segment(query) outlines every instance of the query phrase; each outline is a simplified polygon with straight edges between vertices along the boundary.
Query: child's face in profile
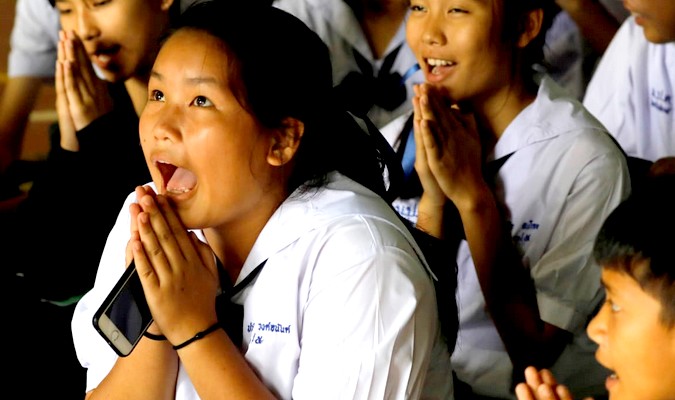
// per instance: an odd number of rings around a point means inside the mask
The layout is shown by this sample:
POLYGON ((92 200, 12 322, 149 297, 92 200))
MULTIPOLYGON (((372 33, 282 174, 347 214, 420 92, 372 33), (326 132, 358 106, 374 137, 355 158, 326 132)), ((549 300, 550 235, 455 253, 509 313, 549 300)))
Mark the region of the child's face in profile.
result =
POLYGON ((654 43, 663 43, 675 41, 675 1, 671 0, 624 0, 624 5, 636 18, 635 20, 638 25, 642 26, 646 39, 654 43))
POLYGON ((614 373, 605 381, 611 400, 634 400, 638 399, 661 400, 673 400, 675 393, 675 328, 668 328, 660 321, 661 303, 642 289, 632 277, 625 273, 602 268, 602 280, 606 290, 606 301, 599 313, 591 322, 587 329, 590 338, 599 345, 595 358, 614 373))
POLYGON ((427 82, 443 86, 454 101, 459 102, 476 97, 481 98, 494 95, 497 91, 504 90, 511 79, 510 74, 511 56, 509 48, 500 38, 502 22, 498 18, 502 13, 500 0, 411 0, 411 11, 407 23, 407 41, 424 73, 427 82))
POLYGON ((200 31, 183 29, 172 35, 159 52, 151 74, 148 90, 149 101, 141 115, 139 128, 141 143, 151 175, 159 193, 165 194, 172 199, 175 208, 187 228, 209 228, 244 221, 250 223, 260 216, 258 210, 262 202, 269 201, 272 185, 284 185, 274 178, 266 157, 273 143, 272 135, 248 112, 241 106, 230 87, 228 56, 219 39, 200 31))
POLYGON ((160 0, 56 0, 55 4, 59 12, 62 29, 66 31, 74 31, 83 43, 92 63, 96 65, 105 79, 112 82, 122 81, 134 76, 147 73, 153 63, 157 50, 159 41, 168 21, 168 11, 172 1, 160 0))

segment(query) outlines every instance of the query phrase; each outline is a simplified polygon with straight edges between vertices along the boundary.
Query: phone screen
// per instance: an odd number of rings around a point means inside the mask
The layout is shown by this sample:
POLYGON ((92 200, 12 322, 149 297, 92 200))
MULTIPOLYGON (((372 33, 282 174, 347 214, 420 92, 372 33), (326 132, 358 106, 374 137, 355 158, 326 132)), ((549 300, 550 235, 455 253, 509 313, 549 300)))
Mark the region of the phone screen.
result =
POLYGON ((99 332, 119 355, 124 356, 128 355, 152 322, 152 316, 146 301, 140 279, 132 262, 94 316, 94 325, 99 332))

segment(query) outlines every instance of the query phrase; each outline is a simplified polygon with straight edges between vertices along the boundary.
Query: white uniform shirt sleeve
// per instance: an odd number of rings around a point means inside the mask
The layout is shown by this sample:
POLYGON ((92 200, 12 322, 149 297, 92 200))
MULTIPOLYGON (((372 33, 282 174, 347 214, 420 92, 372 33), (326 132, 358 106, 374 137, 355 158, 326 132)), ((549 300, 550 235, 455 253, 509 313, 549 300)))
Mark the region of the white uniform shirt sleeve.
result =
POLYGON ((293 386, 293 399, 379 399, 388 398, 397 399, 420 398, 430 353, 422 357, 423 349, 435 340, 436 315, 422 312, 436 306, 429 279, 409 253, 394 248, 362 258, 362 254, 344 251, 354 247, 349 240, 370 242, 371 238, 360 238, 348 234, 339 239, 333 238, 322 251, 350 266, 335 274, 335 268, 316 270, 305 311, 302 330, 302 350, 299 361, 299 369, 293 386), (426 358, 427 363, 413 362, 413 356, 426 358))
POLYGON ((587 322, 603 294, 600 285, 600 269, 593 260, 592 251, 595 237, 606 217, 626 196, 629 184, 624 180, 617 179, 617 171, 621 171, 622 163, 617 156, 604 156, 596 158, 579 173, 571 187, 550 238, 550 246, 541 257, 531 268, 531 274, 536 284, 539 310, 542 320, 573 333, 583 333, 587 322))
POLYGON ((637 136, 642 133, 635 134, 633 127, 637 105, 633 103, 631 93, 636 89, 633 67, 636 57, 641 64, 647 58, 646 49, 634 40, 636 34, 642 35, 641 29, 635 25, 632 16, 623 23, 603 55, 589 83, 583 100, 583 104, 591 114, 595 116, 619 142, 626 153, 633 155, 637 155, 639 145, 637 141, 637 136))
POLYGON ((71 324, 76 354, 81 365, 87 369, 86 380, 86 392, 95 389, 111 370, 118 357, 114 351, 94 328, 92 320, 93 316, 126 268, 125 253, 126 246, 130 236, 130 223, 129 206, 135 199, 135 194, 133 193, 128 196, 108 237, 97 272, 94 287, 82 297, 76 306, 71 324))
POLYGON ((622 118, 616 109, 617 104, 613 100, 615 93, 630 90, 629 72, 632 55, 630 51, 631 43, 629 22, 627 21, 622 24, 603 55, 588 85, 583 101, 584 106, 606 126, 610 127, 611 118, 622 118))
POLYGON ((28 76, 43 77, 53 77, 55 72, 56 51, 58 43, 58 32, 60 28, 58 11, 46 0, 17 0, 16 5, 14 23, 10 38, 10 52, 8 58, 8 77, 28 76))
POLYGON ((654 44, 646 40, 642 27, 636 24, 634 17, 629 17, 622 25, 610 44, 599 64, 588 87, 584 102, 588 110, 599 119, 617 140, 628 155, 652 161, 675 154, 675 137, 672 130, 675 125, 673 109, 673 94, 675 90, 675 74, 672 69, 675 62, 675 43, 654 44))

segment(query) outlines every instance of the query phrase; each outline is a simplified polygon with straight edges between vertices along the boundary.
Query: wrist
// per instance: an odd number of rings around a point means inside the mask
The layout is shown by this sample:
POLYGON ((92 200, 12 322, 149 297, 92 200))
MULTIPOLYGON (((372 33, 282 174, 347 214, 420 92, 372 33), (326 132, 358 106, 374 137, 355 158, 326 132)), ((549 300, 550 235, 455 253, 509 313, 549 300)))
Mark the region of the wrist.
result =
POLYGON ((205 337, 221 328, 218 321, 207 328, 202 331, 197 332, 194 336, 180 343, 174 345, 172 344, 174 350, 179 350, 205 337))
POLYGON ((452 201, 460 214, 461 215, 472 213, 480 213, 486 209, 490 209, 496 206, 496 201, 494 197, 494 194, 490 188, 486 185, 480 185, 482 186, 472 188, 472 191, 467 190, 464 196, 461 197, 452 201))
POLYGON ((167 340, 166 336, 165 336, 159 332, 155 332, 159 329, 158 328, 154 321, 142 335, 152 340, 160 341, 167 340))
POLYGON ((432 214, 442 213, 444 209, 445 205, 449 200, 445 195, 441 197, 432 196, 426 192, 423 192, 420 198, 418 205, 418 210, 426 214, 432 214))
POLYGON ((79 142, 76 137, 75 138, 73 133, 72 137, 67 136, 69 135, 63 135, 60 141, 60 145, 62 149, 72 152, 78 152, 79 150, 79 142))
POLYGON ((152 340, 159 341, 164 341, 168 339, 163 335, 159 334, 154 334, 146 331, 142 335, 152 340))

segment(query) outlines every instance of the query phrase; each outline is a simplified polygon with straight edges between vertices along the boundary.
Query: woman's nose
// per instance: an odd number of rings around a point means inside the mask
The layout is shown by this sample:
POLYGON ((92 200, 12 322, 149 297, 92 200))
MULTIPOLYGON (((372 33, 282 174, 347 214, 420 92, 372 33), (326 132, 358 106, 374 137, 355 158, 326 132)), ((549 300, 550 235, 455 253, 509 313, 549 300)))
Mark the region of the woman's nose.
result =
POLYGON ((83 41, 92 40, 100 35, 100 30, 93 15, 90 10, 84 7, 78 12, 77 31, 78 35, 83 41))
POLYGON ((446 42, 446 38, 444 33, 441 27, 441 21, 438 21, 438 17, 431 16, 424 25, 422 36, 421 38, 423 43, 426 45, 444 45, 446 42))
POLYGON ((157 141, 168 141, 175 142, 179 140, 181 133, 181 112, 178 107, 164 106, 156 115, 156 121, 152 129, 152 134, 157 141))

